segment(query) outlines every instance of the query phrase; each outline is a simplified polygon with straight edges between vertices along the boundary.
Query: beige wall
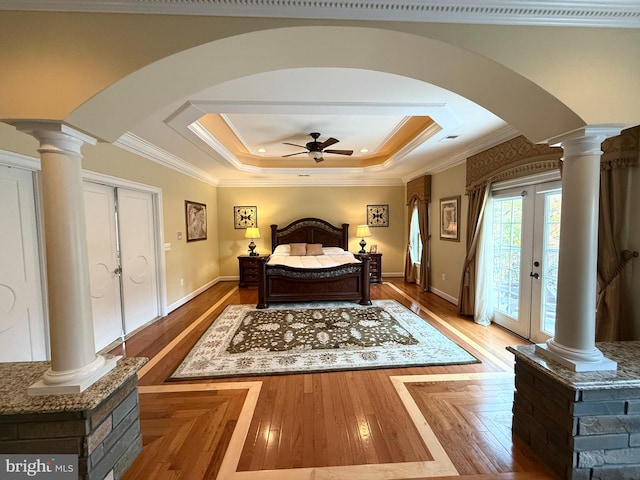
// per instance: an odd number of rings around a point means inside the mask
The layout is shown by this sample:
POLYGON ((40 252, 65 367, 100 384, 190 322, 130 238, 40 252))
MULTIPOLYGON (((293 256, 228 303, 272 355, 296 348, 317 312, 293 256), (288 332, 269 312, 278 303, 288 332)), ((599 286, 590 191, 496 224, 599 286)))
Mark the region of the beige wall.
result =
POLYGON ((234 229, 233 206, 256 206, 258 222, 262 238, 255 241, 258 253, 271 253, 270 224, 276 224, 282 227, 297 219, 307 217, 315 217, 324 219, 335 225, 349 223, 349 250, 355 252, 359 250, 358 239, 354 237, 357 224, 366 224, 366 205, 371 204, 389 204, 389 227, 381 227, 371 228, 372 236, 366 239, 368 249, 371 244, 378 244, 378 252, 382 254, 383 273, 391 274, 403 272, 404 233, 405 213, 403 186, 350 187, 269 187, 256 188, 218 187, 218 215, 220 270, 222 276, 238 276, 237 256, 247 254, 249 241, 243 237, 244 229, 234 229))
POLYGON ((466 165, 461 164, 432 176, 432 186, 430 210, 431 254, 430 288, 437 293, 443 293, 445 298, 457 302, 464 261, 466 253, 467 215, 468 199, 465 193, 466 165), (460 238, 459 242, 440 240, 440 214, 439 207, 441 198, 456 196, 461 195, 461 209, 459 213, 459 224, 460 238))

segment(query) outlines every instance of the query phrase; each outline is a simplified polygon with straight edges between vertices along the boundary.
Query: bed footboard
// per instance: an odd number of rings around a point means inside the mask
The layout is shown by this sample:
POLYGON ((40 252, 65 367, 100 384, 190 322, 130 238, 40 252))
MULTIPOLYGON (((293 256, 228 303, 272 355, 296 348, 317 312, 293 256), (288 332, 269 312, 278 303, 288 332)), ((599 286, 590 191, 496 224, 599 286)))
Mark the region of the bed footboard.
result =
POLYGON ((301 269, 278 265, 267 265, 268 257, 260 258, 258 262, 258 303, 256 308, 268 308, 270 303, 285 302, 320 301, 334 300, 357 301, 362 305, 371 305, 370 294, 370 275, 369 268, 370 260, 368 256, 363 256, 361 263, 344 265, 336 267, 316 269, 301 269))

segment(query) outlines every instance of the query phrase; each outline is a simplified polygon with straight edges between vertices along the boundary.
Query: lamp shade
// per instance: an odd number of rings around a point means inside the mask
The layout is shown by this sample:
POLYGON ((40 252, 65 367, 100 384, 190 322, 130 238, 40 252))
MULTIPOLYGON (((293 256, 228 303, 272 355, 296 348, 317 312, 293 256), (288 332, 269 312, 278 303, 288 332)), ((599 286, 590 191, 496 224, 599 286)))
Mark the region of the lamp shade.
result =
POLYGON ((247 228, 246 228, 244 237, 247 238, 254 239, 261 238, 260 235, 259 228, 255 227, 249 227, 247 228))
POLYGON ((359 238, 372 236, 368 225, 358 225, 356 229, 356 234, 355 236, 359 238))

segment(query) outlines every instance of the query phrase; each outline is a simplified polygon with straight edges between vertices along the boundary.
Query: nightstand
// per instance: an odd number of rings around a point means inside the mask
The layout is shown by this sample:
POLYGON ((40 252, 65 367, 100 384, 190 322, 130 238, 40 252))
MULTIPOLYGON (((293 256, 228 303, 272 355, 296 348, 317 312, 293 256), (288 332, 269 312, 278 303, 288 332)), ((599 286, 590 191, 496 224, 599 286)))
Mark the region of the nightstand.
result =
MULTIPOLYGON (((370 274, 370 283, 382 283, 382 253, 366 253, 370 258, 370 268, 369 266, 370 274)), ((359 260, 363 254, 355 253, 354 256, 359 260)))
POLYGON ((242 255, 237 257, 239 264, 239 287, 258 286, 258 259, 265 257, 258 255, 254 256, 242 255))

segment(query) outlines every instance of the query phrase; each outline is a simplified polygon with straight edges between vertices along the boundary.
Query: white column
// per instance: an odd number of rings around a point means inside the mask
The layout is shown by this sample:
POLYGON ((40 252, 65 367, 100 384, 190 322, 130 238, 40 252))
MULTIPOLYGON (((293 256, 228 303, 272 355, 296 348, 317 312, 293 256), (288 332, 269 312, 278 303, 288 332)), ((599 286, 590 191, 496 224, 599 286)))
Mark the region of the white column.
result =
POLYGON ((34 136, 40 141, 42 196, 44 219, 44 235, 46 246, 51 366, 40 381, 29 388, 29 394, 37 395, 42 394, 75 393, 81 392, 114 367, 116 362, 95 354, 95 350, 90 291, 87 245, 82 183, 81 148, 86 143, 95 144, 95 140, 62 124, 42 122, 18 123, 17 128, 34 136))
POLYGON ((606 138, 620 134, 620 127, 587 127, 553 140, 550 144, 558 144, 564 149, 562 179, 562 200, 558 279, 556 324, 554 337, 545 344, 537 346, 537 351, 578 372, 585 371, 616 370, 616 363, 604 357, 595 344, 596 320, 597 258, 600 170, 601 144, 606 138))

